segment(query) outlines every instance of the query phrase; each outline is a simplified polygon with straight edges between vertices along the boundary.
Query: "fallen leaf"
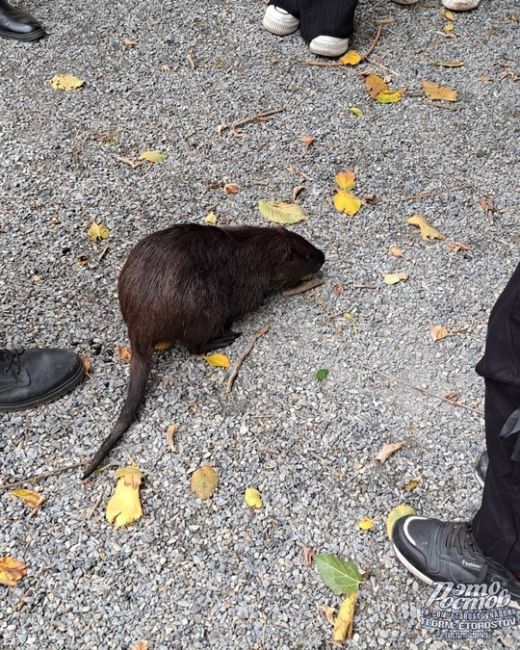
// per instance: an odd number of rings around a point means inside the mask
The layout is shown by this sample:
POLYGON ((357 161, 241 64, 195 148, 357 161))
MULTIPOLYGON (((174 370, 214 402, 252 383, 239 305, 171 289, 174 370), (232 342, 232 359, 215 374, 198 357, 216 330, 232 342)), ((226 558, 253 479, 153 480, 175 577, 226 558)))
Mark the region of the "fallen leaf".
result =
POLYGON ((456 19, 455 13, 449 10, 444 7, 442 7, 440 11, 441 15, 448 20, 453 21, 456 19))
POLYGON ((0 584, 10 587, 16 587, 16 583, 27 574, 27 565, 9 556, 0 557, 0 584))
POLYGON ((405 516, 410 515, 415 515, 416 513, 414 509, 410 506, 404 504, 397 506, 391 510, 387 518, 387 534, 389 539, 392 540, 392 530, 394 525, 397 520, 405 516))
POLYGON ((403 93, 403 90, 397 90, 395 91, 381 92, 378 96, 376 100, 378 103, 385 104, 391 104, 399 102, 403 93))
POLYGON ((334 628, 332 637, 332 641, 336 643, 343 643, 346 639, 352 637, 353 622, 355 611, 355 607, 357 596, 357 592, 353 592, 343 600, 339 610, 338 615, 334 623, 334 628))
POLYGON ((445 338, 449 335, 449 333, 446 327, 438 325, 431 327, 430 334, 431 338, 432 336, 433 341, 439 341, 445 338))
POLYGON ((358 52, 354 50, 348 50, 339 60, 339 62, 344 65, 357 66, 361 62, 362 58, 358 52))
POLYGON ((343 318, 349 323, 352 328, 354 333, 356 333, 356 324, 354 318, 351 313, 347 312, 343 312, 343 318))
POLYGON ((149 162, 154 164, 162 162, 168 158, 168 154, 162 153, 156 150, 147 150, 139 155, 139 160, 149 162))
POLYGON ((364 203, 368 205, 375 205, 377 204, 379 200, 377 196, 378 195, 369 195, 364 198, 364 203))
POLYGON ((409 480, 405 486, 407 491, 411 492, 415 490, 419 483, 423 481, 422 477, 417 477, 409 480))
POLYGON ((292 199, 293 203, 297 198, 300 193, 304 190, 305 190, 305 186, 303 185, 298 185, 294 187, 292 191, 292 199))
POLYGON ((300 136, 300 139, 303 143, 306 151, 315 141, 315 137, 308 135, 302 135, 304 136, 300 136))
POLYGON ((384 444, 375 459, 383 463, 392 455, 406 444, 403 442, 396 443, 384 444))
POLYGON ((307 215, 305 214, 300 206, 296 204, 283 202, 276 203, 260 200, 259 203, 259 210, 261 214, 266 220, 282 224, 293 224, 308 219, 307 215))
POLYGON ((82 355, 81 359, 84 369, 86 376, 90 376, 92 372, 92 364, 91 360, 87 357, 82 355))
POLYGON ((439 67, 453 68, 456 68, 464 66, 464 62, 460 60, 440 60, 435 62, 432 64, 439 67))
POLYGON ((122 40, 123 45, 128 48, 133 48, 137 46, 138 44, 138 40, 131 39, 127 37, 123 37, 122 40))
POLYGON ((403 253, 402 250, 397 247, 393 245, 389 247, 388 252, 390 254, 396 257, 402 258, 403 257, 403 253))
POLYGON ((446 239, 446 235, 442 233, 431 225, 423 216, 417 214, 407 219, 407 223, 411 225, 416 226, 420 229, 420 233, 423 240, 434 240, 432 239, 444 240, 446 239))
POLYGON ((377 100, 378 96, 383 92, 389 92, 389 87, 387 83, 378 75, 374 73, 370 73, 365 79, 365 87, 368 93, 372 98, 372 99, 377 100))
POLYGON ((115 522, 116 529, 129 524, 141 518, 143 513, 141 508, 139 491, 143 476, 137 465, 131 465, 125 469, 119 468, 115 474, 117 481, 116 487, 113 495, 107 504, 106 509, 106 518, 109 523, 115 522))
POLYGON ((323 614, 331 625, 334 625, 335 621, 335 609, 329 606, 318 604, 316 604, 316 606, 317 610, 323 614))
POLYGON ((263 503, 262 498, 260 493, 257 489, 252 487, 248 487, 245 491, 244 501, 248 507, 258 509, 262 507, 263 503))
POLYGON ((479 200, 480 206, 486 215, 488 220, 491 225, 494 221, 494 218, 496 202, 494 196, 482 196, 479 200))
POLYGON ((357 592, 362 581, 362 575, 356 565, 351 561, 345 561, 338 557, 331 554, 317 554, 314 560, 323 581, 336 595, 349 594, 353 592, 357 592))
POLYGON ((166 441, 169 446, 174 453, 177 453, 177 448, 174 444, 174 439, 176 434, 177 434, 179 427, 176 425, 172 424, 168 426, 166 434, 166 441))
POLYGON ((144 160, 137 160, 137 159, 124 156, 119 156, 117 159, 118 161, 128 165, 132 167, 134 169, 144 164, 144 160))
POLYGON ((455 25, 452 21, 448 21, 443 27, 443 31, 449 33, 453 31, 454 31, 455 25))
POLYGON ((228 195, 233 195, 238 193, 240 189, 238 185, 234 183, 225 183, 223 187, 224 192, 228 195))
POLYGON ((329 370, 324 368, 317 370, 315 377, 316 376, 317 380, 321 382, 325 380, 329 374, 329 370))
POLYGON ((191 479, 191 488, 195 495, 204 501, 214 495, 218 485, 218 474, 210 465, 203 465, 192 474, 191 479))
POLYGON ((359 521, 358 525, 361 530, 369 530, 373 528, 374 526, 374 522, 371 518, 365 517, 359 521))
POLYGON ((343 190, 348 191, 354 188, 356 184, 356 179, 354 171, 351 169, 339 172, 335 176, 335 180, 337 185, 343 190))
POLYGON ((362 205, 362 201, 349 192, 340 189, 336 193, 334 197, 334 205, 337 210, 350 216, 354 216, 358 212, 362 205))
POLYGON ((21 488, 17 488, 10 493, 19 498, 25 502, 27 506, 33 509, 38 509, 43 501, 44 499, 43 495, 31 490, 21 488))
POLYGON ((409 274, 405 272, 401 271, 396 273, 390 274, 384 274, 384 283, 389 285, 393 285, 403 281, 407 281, 409 278, 409 274))
POLYGON ((360 118, 364 116, 364 113, 360 108, 356 107, 350 107, 350 112, 357 117, 360 118))
POLYGON ((452 391, 444 396, 444 400, 446 400, 454 404, 458 403, 460 398, 460 394, 456 391, 452 391))
POLYGON ((117 356, 122 362, 126 363, 130 363, 132 356, 131 348, 127 346, 117 346, 116 350, 117 354, 117 356))
POLYGON ((213 212, 209 212, 207 216, 204 219, 205 222, 211 225, 216 225, 217 221, 217 217, 213 212))
POLYGON ((85 82, 77 77, 72 75, 68 75, 56 74, 50 81, 51 86, 55 89, 66 90, 72 90, 81 88, 85 82))
POLYGON ((470 250, 470 248, 468 245, 458 242, 447 242, 447 247, 455 253, 457 253, 461 251, 466 252, 470 250))
POLYGON ((427 80, 422 80, 421 83, 426 96, 426 97, 432 101, 445 101, 454 102, 459 100, 459 96, 457 91, 447 86, 443 86, 427 80))
POLYGON ((99 241, 108 239, 110 235, 110 232, 108 228, 102 224, 94 222, 89 226, 87 233, 92 241, 99 241))
POLYGON ((302 547, 302 551, 304 559, 304 561, 307 567, 311 567, 316 553, 315 549, 312 548, 307 546, 308 545, 303 544, 302 547))
POLYGON ((230 368, 230 361, 228 357, 224 354, 218 353, 207 355, 203 357, 211 367, 230 368))
POLYGON ((149 645, 147 641, 145 640, 141 640, 136 643, 132 650, 149 650, 149 645))

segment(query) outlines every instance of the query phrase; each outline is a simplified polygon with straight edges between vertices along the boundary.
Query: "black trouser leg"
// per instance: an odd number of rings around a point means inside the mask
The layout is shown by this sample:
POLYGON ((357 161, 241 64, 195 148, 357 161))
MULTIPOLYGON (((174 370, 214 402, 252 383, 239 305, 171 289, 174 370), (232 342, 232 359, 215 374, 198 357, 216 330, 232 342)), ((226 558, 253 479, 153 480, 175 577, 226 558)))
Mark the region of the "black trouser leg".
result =
POLYGON ((302 37, 308 43, 314 38, 321 35, 346 38, 352 34, 354 26, 354 15, 358 0, 271 0, 270 4, 274 4, 300 19, 300 29, 302 37))
POLYGON ((473 529, 476 541, 485 554, 514 572, 520 572, 520 463, 510 459, 516 442, 516 435, 506 439, 498 437, 508 417, 520 406, 520 264, 491 312, 484 356, 477 366, 477 371, 486 381, 485 419, 487 448, 489 457, 489 463, 481 506, 473 521, 473 529))

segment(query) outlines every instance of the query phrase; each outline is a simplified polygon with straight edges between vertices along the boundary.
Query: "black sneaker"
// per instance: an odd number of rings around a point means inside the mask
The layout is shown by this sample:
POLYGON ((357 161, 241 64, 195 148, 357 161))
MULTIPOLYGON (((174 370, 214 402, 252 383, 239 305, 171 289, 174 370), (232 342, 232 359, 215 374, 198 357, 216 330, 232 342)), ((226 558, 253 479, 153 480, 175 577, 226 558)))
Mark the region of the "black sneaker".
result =
POLYGON ((489 462, 489 458, 488 454, 485 449, 479 456, 476 462, 474 471, 475 477, 482 488, 484 487, 486 474, 488 469, 489 462))
POLYGON ((74 388, 84 378, 84 367, 80 358, 74 353, 68 350, 56 349, 50 349, 8 350, 0 349, 0 411, 15 411, 33 407, 55 400, 74 388))
POLYGON ((498 582, 507 590, 513 599, 520 599, 520 583, 510 571, 489 558, 485 557, 474 540, 470 523, 460 522, 447 522, 415 516, 406 516, 396 521, 392 533, 392 540, 397 557, 405 567, 419 579, 429 585, 435 582, 448 582, 460 584, 481 584, 498 582))

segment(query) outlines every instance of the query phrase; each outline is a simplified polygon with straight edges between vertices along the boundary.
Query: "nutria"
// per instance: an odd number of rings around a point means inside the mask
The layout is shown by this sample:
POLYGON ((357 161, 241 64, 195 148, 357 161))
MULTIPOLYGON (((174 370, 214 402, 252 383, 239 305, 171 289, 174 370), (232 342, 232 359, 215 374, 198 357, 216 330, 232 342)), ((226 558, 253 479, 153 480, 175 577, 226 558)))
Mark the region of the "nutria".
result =
POLYGON ((144 395, 155 344, 159 342, 177 342, 186 346, 190 352, 199 354, 229 345, 241 334, 231 331, 232 323, 259 306, 267 295, 298 284, 304 276, 318 271, 324 262, 324 254, 301 236, 280 227, 220 227, 190 224, 174 226, 147 236, 132 249, 119 277, 118 290, 121 312, 127 325, 132 352, 127 396, 118 419, 112 431, 93 458, 82 477, 87 478, 98 466, 132 422, 144 395))

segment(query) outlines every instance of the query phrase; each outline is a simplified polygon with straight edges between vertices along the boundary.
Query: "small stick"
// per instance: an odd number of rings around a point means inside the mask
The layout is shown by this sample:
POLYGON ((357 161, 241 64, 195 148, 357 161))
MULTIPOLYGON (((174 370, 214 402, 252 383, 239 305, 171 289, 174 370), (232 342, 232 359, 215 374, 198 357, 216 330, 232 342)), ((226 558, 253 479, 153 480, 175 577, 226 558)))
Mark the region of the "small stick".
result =
POLYGON ((320 278, 314 278, 295 287, 282 292, 282 296, 289 297, 303 293, 313 289, 324 284, 324 280, 320 278))
POLYGON ((69 465, 59 467, 54 470, 40 474, 32 475, 18 480, 14 482, 0 484, 0 490, 7 490, 17 486, 23 485, 25 483, 37 482, 45 478, 55 476, 65 472, 85 466, 89 461, 82 461, 69 465))
POLYGON ((485 416, 483 412, 460 402, 454 402, 427 389, 422 388, 415 385, 410 382, 409 381, 398 376, 388 374, 375 368, 373 368, 362 363, 358 364, 363 367, 365 370, 373 372, 390 381, 394 381, 428 396, 444 401, 452 406, 456 406, 467 410, 481 417, 485 416))
POLYGON ((247 124, 259 121, 263 121, 275 115, 285 111, 287 107, 283 107, 283 108, 264 111, 255 115, 251 116, 226 124, 222 124, 217 127, 218 134, 221 134, 224 130, 229 129, 235 130, 239 127, 243 126, 247 124))
POLYGON ((86 518, 87 519, 91 519, 94 515, 95 512, 99 506, 105 495, 102 493, 98 498, 89 512, 89 513, 86 518))
POLYGON ((453 186, 433 191, 421 193, 404 197, 404 200, 410 201, 413 200, 426 199, 435 197, 448 192, 471 188, 473 186, 470 184, 466 184, 459 186, 453 186))
POLYGON ((230 392, 233 386, 234 382, 243 363, 245 359, 251 352, 257 340, 258 339, 269 331, 269 325, 265 325, 258 330, 254 336, 250 341, 244 350, 235 364, 233 368, 226 384, 226 392, 230 392))
POLYGON ((362 289, 369 289, 374 290, 378 288, 377 285, 367 284, 353 284, 352 286, 353 288, 362 289))
POLYGON ((98 261, 102 261, 109 251, 110 250, 110 246, 106 246, 98 258, 98 261))
POLYGON ((383 28, 383 24, 379 24, 377 29, 376 34, 368 50, 362 55, 361 60, 363 61, 368 59, 368 58, 372 53, 375 49, 381 36, 383 28))

